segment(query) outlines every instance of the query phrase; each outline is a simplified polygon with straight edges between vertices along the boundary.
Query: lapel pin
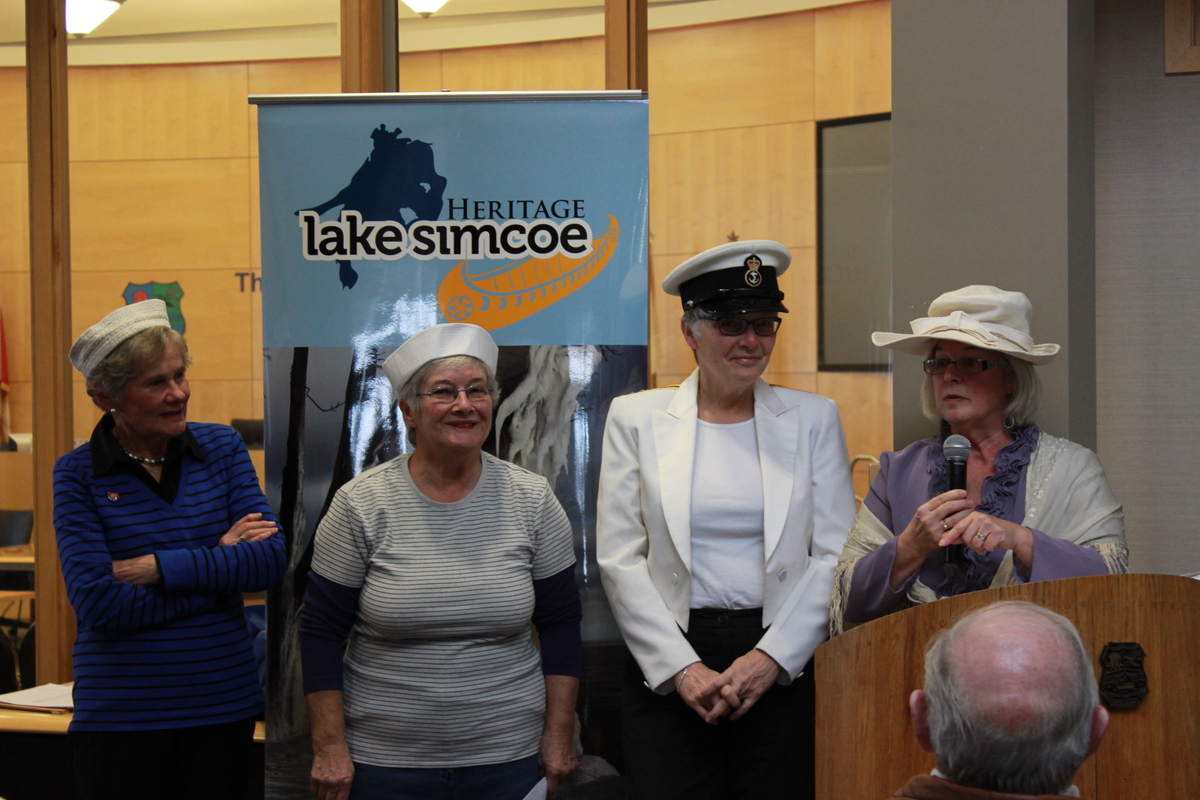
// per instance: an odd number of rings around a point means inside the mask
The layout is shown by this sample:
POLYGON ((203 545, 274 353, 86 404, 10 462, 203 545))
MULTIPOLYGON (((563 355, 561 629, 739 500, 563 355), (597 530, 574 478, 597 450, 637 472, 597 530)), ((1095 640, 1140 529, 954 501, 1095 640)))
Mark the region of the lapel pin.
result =
POLYGON ((118 492, 111 491, 107 493, 108 499, 113 502, 118 501, 120 496, 118 492))

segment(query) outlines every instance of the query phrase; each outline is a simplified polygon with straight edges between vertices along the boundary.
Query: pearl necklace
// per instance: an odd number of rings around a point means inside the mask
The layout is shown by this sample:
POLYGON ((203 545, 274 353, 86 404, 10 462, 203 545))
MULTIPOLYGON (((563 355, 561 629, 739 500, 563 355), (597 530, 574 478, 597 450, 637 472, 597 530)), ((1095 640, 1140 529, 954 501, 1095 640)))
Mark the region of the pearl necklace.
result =
POLYGON ((137 462, 142 464, 154 466, 165 464, 166 456, 155 459, 141 457, 133 454, 123 448, 124 453, 137 462))

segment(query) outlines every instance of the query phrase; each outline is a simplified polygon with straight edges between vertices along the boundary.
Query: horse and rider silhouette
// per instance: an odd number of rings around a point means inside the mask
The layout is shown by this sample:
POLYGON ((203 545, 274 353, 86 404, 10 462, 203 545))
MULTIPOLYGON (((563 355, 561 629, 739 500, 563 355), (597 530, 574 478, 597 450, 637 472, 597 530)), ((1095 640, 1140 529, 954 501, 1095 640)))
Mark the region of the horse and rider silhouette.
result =
MULTIPOLYGON (((441 213, 447 180, 436 172, 432 146, 428 143, 401 137, 401 129, 388 130, 384 123, 370 133, 374 143, 372 151, 344 188, 330 199, 304 211, 313 211, 320 215, 339 205, 343 211, 358 211, 364 221, 398 220, 407 223, 419 220, 437 220, 441 213), (401 215, 401 209, 407 209, 413 216, 406 220, 401 215)), ((348 260, 338 260, 340 281, 345 289, 353 288, 359 277, 348 260)))

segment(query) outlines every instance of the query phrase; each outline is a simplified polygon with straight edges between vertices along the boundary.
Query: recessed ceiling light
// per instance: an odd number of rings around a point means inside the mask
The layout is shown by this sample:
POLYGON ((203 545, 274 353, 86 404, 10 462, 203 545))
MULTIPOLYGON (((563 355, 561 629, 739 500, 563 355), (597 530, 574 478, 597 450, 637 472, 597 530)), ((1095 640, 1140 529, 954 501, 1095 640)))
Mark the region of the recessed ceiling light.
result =
POLYGON ((448 0, 404 0, 405 4, 417 13, 426 18, 440 9, 448 0))
POLYGON ((104 21, 120 7, 120 0, 66 0, 66 29, 69 34, 83 35, 91 32, 104 21))

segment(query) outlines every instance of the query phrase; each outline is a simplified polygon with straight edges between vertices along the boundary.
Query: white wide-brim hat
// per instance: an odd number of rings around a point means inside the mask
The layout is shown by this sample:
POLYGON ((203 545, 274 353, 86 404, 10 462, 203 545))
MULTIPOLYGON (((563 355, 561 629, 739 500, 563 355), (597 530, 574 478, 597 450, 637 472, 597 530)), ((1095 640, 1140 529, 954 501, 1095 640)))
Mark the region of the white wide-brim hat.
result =
POLYGON ((89 377, 99 364, 118 346, 131 337, 145 330, 156 327, 171 327, 165 302, 160 299, 149 299, 124 306, 113 311, 83 332, 74 342, 69 353, 70 362, 85 378, 89 377))
POLYGON ((382 367, 392 386, 397 399, 408 380, 423 366, 430 361, 457 355, 471 356, 481 361, 494 373, 497 363, 499 349, 488 332, 480 326, 464 323, 446 323, 428 327, 413 336, 386 359, 382 367))
POLYGON ((919 356, 925 356, 936 341, 948 340, 1002 353, 1035 364, 1049 363, 1061 349, 1058 344, 1035 344, 1030 334, 1031 304, 1024 293, 1006 291, 987 285, 972 285, 940 295, 930 304, 927 317, 910 321, 911 334, 876 332, 872 334, 872 342, 877 346, 919 356))

